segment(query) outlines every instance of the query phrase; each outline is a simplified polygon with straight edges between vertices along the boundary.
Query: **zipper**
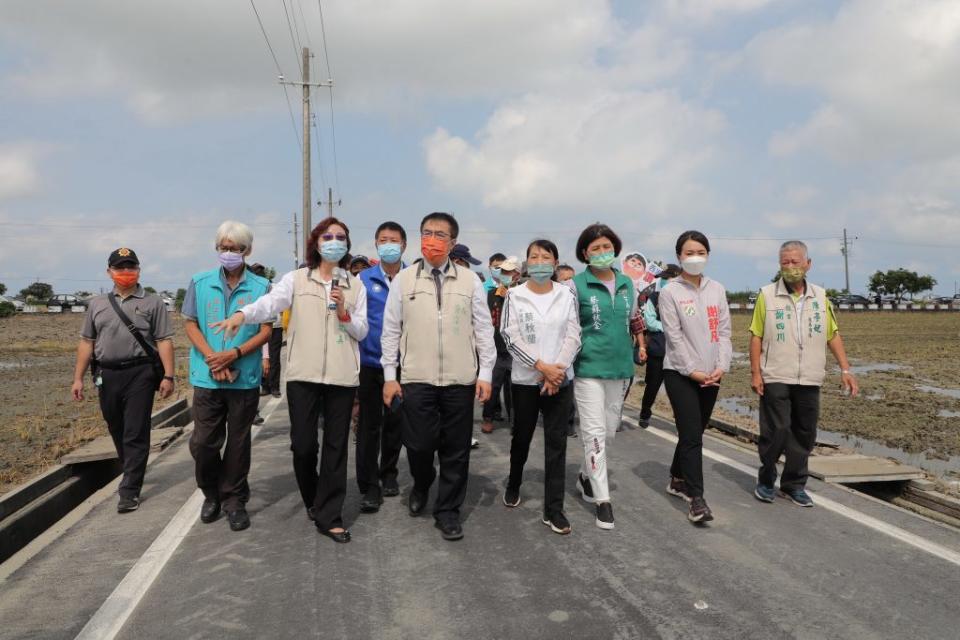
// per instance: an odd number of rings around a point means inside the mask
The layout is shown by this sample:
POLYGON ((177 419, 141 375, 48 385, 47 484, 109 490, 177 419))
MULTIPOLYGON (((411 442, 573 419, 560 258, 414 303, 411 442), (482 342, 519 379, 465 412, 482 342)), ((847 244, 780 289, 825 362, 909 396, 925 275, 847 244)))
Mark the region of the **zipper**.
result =
POLYGON ((442 287, 438 285, 435 280, 435 285, 437 296, 438 320, 438 350, 439 360, 438 383, 442 385, 443 377, 443 342, 442 329, 443 325, 442 320, 442 287))
MULTIPOLYGON (((324 349, 321 373, 321 380, 326 381, 327 354, 329 350, 329 339, 328 330, 330 310, 325 308, 326 313, 324 315, 324 349)), ((324 299, 324 308, 328 302, 324 299)), ((322 289, 326 292, 325 288, 322 289)), ((325 294, 324 298, 326 298, 325 294)))

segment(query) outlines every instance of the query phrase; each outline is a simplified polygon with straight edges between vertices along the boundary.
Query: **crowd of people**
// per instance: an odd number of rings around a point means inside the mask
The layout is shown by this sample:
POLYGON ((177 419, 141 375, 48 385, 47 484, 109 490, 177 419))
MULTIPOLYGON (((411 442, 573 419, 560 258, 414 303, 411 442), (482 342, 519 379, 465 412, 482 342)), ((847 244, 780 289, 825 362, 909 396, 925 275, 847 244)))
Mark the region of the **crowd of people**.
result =
MULTIPOLYGON (((664 385, 679 434, 665 491, 688 502, 688 520, 700 524, 714 519, 706 500, 702 464, 703 435, 733 355, 730 316, 724 286, 706 274, 711 249, 708 237, 697 231, 682 232, 675 244, 676 263, 662 266, 647 280, 630 278, 617 266, 624 244, 611 227, 598 223, 587 226, 576 241, 574 258, 585 267, 579 272, 562 261, 554 241, 532 239, 522 257, 495 253, 488 259, 489 278, 471 269, 481 264, 459 240, 459 223, 452 215, 436 211, 421 219, 419 255, 407 264, 407 232, 398 222, 383 222, 373 235, 378 257, 353 256, 350 230, 344 221, 329 216, 314 227, 307 243, 305 264, 272 284, 258 266, 249 264, 254 234, 244 223, 223 222, 214 239, 217 265, 192 277, 181 310, 189 342, 194 425, 190 440, 197 484, 205 496, 199 519, 210 524, 225 512, 232 531, 247 529, 252 430, 261 394, 280 396, 280 369, 285 375, 294 477, 307 515, 320 533, 341 544, 352 540, 342 516, 347 489, 347 462, 354 403, 360 401, 355 458, 361 513, 377 513, 386 497, 399 496, 398 465, 404 447, 413 482, 406 505, 412 517, 424 513, 432 484, 437 483, 432 519, 444 540, 464 537, 460 513, 468 486, 475 403, 482 403, 481 432, 492 433, 505 414, 511 425, 510 463, 501 502, 510 509, 521 505, 524 468, 540 418, 545 445, 542 523, 560 535, 572 531, 564 512, 566 447, 571 434, 579 438, 577 489, 582 500, 595 506, 595 525, 606 531, 614 528, 608 454, 622 422, 625 399, 640 364, 646 367, 638 424, 648 426, 658 389, 664 385), (286 356, 281 366, 281 341, 286 340, 286 356)), ((779 493, 799 506, 814 505, 805 489, 808 457, 813 448, 828 348, 840 365, 842 386, 853 395, 858 391, 825 290, 806 280, 812 264, 806 244, 791 240, 779 249, 779 277, 760 291, 750 326, 751 384, 760 398, 760 468, 754 495, 765 503, 776 499, 777 459, 786 456, 779 493)), ((91 367, 104 417, 123 467, 118 512, 137 510, 149 451, 149 421, 155 391, 166 397, 174 391, 173 331, 163 303, 139 284, 140 262, 131 248, 110 253, 107 272, 115 288, 91 302, 81 334, 72 392, 75 399, 83 400, 85 372, 91 367)), ((629 254, 631 270, 649 268, 642 254, 629 254)))

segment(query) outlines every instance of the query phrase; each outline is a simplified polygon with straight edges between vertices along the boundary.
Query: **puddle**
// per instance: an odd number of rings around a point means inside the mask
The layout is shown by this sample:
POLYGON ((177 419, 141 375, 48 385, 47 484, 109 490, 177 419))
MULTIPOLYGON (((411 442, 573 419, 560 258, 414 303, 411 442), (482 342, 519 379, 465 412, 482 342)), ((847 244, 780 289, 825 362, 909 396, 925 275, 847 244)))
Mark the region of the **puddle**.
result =
POLYGON ((726 411, 739 415, 750 417, 756 420, 759 418, 759 410, 750 408, 747 403, 747 399, 742 397, 722 397, 717 399, 716 406, 726 411))
POLYGON ((0 361, 0 370, 9 370, 25 368, 27 363, 15 361, 7 361, 9 362, 0 361))
POLYGON ((955 418, 960 417, 960 411, 954 411, 943 409, 938 412, 938 417, 947 418, 955 418))
POLYGON ((908 366, 891 363, 864 363, 866 364, 851 365, 850 369, 853 374, 860 375, 876 372, 896 371, 909 368, 908 366))
MULTIPOLYGON (((861 454, 885 458, 891 458, 905 464, 917 467, 941 477, 951 473, 960 472, 960 456, 953 456, 946 460, 928 457, 926 452, 910 453, 897 448, 889 447, 877 442, 854 436, 819 429, 817 435, 818 441, 839 446, 861 454)), ((960 412, 955 412, 959 418, 960 412)))
POLYGON ((916 385, 915 389, 922 391, 936 394, 957 399, 960 399, 960 389, 948 389, 927 385, 916 385))
POLYGON ((883 400, 885 395, 881 394, 870 394, 864 396, 867 400, 876 401, 883 400))

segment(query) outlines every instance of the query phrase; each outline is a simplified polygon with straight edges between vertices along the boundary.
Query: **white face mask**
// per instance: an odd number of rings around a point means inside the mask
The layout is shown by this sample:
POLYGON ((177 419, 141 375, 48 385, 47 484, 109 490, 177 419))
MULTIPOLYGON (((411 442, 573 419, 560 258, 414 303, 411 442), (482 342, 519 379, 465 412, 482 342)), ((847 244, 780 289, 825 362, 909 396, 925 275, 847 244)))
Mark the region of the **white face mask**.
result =
POLYGON ((691 256, 681 260, 681 266, 686 273, 695 276, 701 275, 705 270, 707 263, 707 258, 703 256, 691 256))

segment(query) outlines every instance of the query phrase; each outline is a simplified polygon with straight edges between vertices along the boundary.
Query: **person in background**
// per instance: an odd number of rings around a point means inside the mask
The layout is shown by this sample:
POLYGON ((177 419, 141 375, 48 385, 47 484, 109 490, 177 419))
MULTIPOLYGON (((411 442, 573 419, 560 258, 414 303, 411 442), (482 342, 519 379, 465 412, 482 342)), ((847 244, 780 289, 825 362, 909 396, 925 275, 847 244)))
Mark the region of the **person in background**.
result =
POLYGON ((425 215, 420 225, 422 259, 400 272, 392 285, 386 302, 381 342, 384 373, 383 403, 390 408, 403 408, 403 437, 414 481, 408 504, 410 516, 418 516, 425 507, 430 487, 437 475, 434 465, 435 454, 439 462, 439 484, 433 513, 436 526, 445 540, 457 540, 463 537, 460 509, 465 497, 469 471, 474 401, 485 402, 490 398, 492 373, 496 358, 492 324, 482 283, 476 275, 454 264, 448 257, 459 234, 459 225, 452 215, 440 211, 425 215), (402 385, 397 377, 400 365, 402 385))
POLYGON ((84 399, 84 374, 92 364, 95 385, 98 389, 100 407, 122 468, 122 477, 119 487, 118 514, 138 510, 150 449, 151 414, 156 391, 163 399, 173 394, 175 365, 172 337, 173 331, 165 305, 160 297, 146 292, 140 284, 140 261, 133 250, 123 247, 109 254, 107 274, 114 283, 113 291, 90 299, 81 330, 71 391, 73 399, 78 402, 84 399), (131 331, 113 307, 114 302, 136 327, 140 340, 131 331), (154 366, 158 358, 162 368, 154 366))
POLYGON ((556 280, 561 283, 566 282, 573 279, 575 273, 575 269, 571 266, 566 264, 562 264, 557 267, 556 272, 556 280))
POLYGON ((349 265, 349 271, 351 275, 357 276, 362 271, 369 268, 371 265, 370 259, 362 255, 352 256, 349 265))
MULTIPOLYGON (((575 270, 572 266, 565 264, 557 265, 555 278, 558 283, 566 283, 572 280, 575 274, 575 270)), ((576 402, 572 402, 567 424, 567 436, 573 438, 577 438, 578 436, 576 425, 576 402)))
POLYGON ((287 394, 291 424, 290 433, 294 472, 304 505, 318 532, 338 543, 348 543, 353 536, 344 526, 342 515, 347 483, 348 438, 351 410, 359 381, 359 342, 367 333, 365 289, 359 280, 348 272, 349 230, 342 221, 328 216, 314 227, 307 242, 307 267, 287 273, 268 294, 233 313, 227 320, 215 324, 215 329, 229 335, 245 325, 259 323, 291 308, 287 360, 287 394), (323 415, 322 455, 318 434, 318 422, 322 411, 323 415))
POLYGON ((506 255, 497 251, 488 258, 488 266, 490 277, 484 281, 484 285, 487 292, 494 290, 499 286, 500 282, 498 278, 500 271, 500 264, 506 259, 506 255))
POLYGON ((761 464, 754 496, 764 502, 773 502, 775 497, 774 484, 777 478, 777 461, 784 454, 785 462, 780 480, 780 493, 801 507, 812 507, 814 502, 805 489, 808 473, 808 459, 816 441, 820 391, 825 376, 826 350, 830 350, 839 365, 841 386, 851 397, 859 394, 858 382, 851 371, 833 309, 824 289, 806 281, 812 263, 805 243, 795 240, 784 243, 779 250, 780 273, 777 281, 762 288, 757 297, 751 327, 750 355, 752 388, 760 397, 760 434, 758 448, 761 464))
MULTIPOLYGON (((450 252, 450 259, 456 264, 463 267, 468 270, 471 270, 471 267, 479 265, 483 263, 472 255, 468 246, 463 244, 457 243, 450 252)), ((474 272, 481 280, 483 280, 479 273, 474 272)))
POLYGON ((510 288, 516 285, 521 275, 521 263, 518 257, 510 256, 500 263, 498 278, 499 282, 498 287, 487 294, 487 301, 494 327, 494 337, 497 350, 497 359, 493 373, 491 398, 483 405, 481 432, 489 434, 494 430, 494 423, 500 408, 501 389, 505 395, 504 405, 510 418, 512 406, 512 399, 505 399, 510 397, 510 374, 513 361, 501 334, 500 323, 502 309, 510 288))
POLYGON ((705 500, 702 464, 703 433, 709 422, 723 376, 729 370, 732 356, 731 327, 725 289, 722 284, 703 275, 710 251, 708 238, 698 231, 687 231, 679 236, 675 248, 681 271, 680 277, 673 279, 659 294, 659 310, 666 346, 663 377, 679 436, 672 463, 666 492, 689 502, 688 520, 695 523, 704 523, 713 519, 713 514, 705 500))
POLYGON ((625 392, 634 373, 633 344, 630 321, 637 313, 633 281, 612 267, 623 247, 620 239, 608 225, 597 223, 585 228, 577 241, 576 256, 588 267, 571 280, 577 294, 582 346, 575 364, 574 394, 580 419, 580 431, 584 454, 578 479, 582 498, 587 502, 596 505, 595 525, 604 530, 614 529, 614 519, 608 484, 607 451, 620 423, 625 392))
MULTIPOLYGON (((270 390, 267 382, 271 374, 270 357, 270 349, 274 334, 272 333, 269 341, 261 347, 262 361, 262 378, 260 396, 270 395, 270 390)), ((255 263, 247 267, 251 272, 270 281, 267 275, 267 270, 265 266, 259 263, 255 263)), ((265 421, 258 408, 253 424, 260 425, 265 421)), ((279 322, 278 317, 274 322, 274 330, 279 322)), ((282 328, 281 330, 281 342, 282 340, 282 328)))
POLYGON ((544 495, 542 523, 558 534, 570 533, 570 524, 563 512, 567 420, 573 403, 573 362, 580 348, 580 329, 577 299, 570 288, 557 284, 552 280, 559 255, 554 243, 543 239, 533 241, 528 247, 526 255, 529 280, 513 289, 504 301, 500 327, 504 341, 513 359, 513 380, 514 414, 510 453, 510 472, 503 500, 507 507, 519 506, 523 471, 539 415, 543 412, 544 454, 544 495))
POLYGON ((366 290, 367 302, 368 333, 360 343, 361 363, 358 394, 360 409, 356 456, 356 474, 358 487, 363 497, 360 506, 361 513, 376 513, 385 498, 399 495, 398 464, 401 448, 401 413, 382 404, 384 379, 381 344, 384 308, 390 289, 398 273, 406 266, 401 259, 406 249, 407 237, 404 228, 396 222, 384 222, 377 228, 374 238, 379 258, 379 264, 361 272, 359 277, 366 290))
POLYGON ((190 450, 195 462, 196 481, 205 498, 200 515, 201 522, 213 523, 225 509, 231 531, 242 531, 251 525, 245 507, 250 492, 248 481, 251 453, 251 426, 257 414, 262 373, 262 347, 268 340, 273 327, 269 324, 248 327, 232 336, 218 335, 211 325, 221 321, 239 308, 258 299, 269 290, 268 280, 249 271, 244 260, 252 252, 253 234, 243 223, 228 221, 218 227, 215 242, 219 267, 194 275, 186 291, 181 313, 185 320, 185 331, 192 345, 190 356, 190 381, 194 388, 193 403, 194 430, 190 438, 190 450))
POLYGON ((638 422, 641 427, 645 428, 649 426, 653 406, 662 384, 663 378, 663 363, 666 347, 658 305, 660 292, 672 278, 679 277, 680 267, 674 264, 669 264, 661 273, 657 282, 656 289, 648 298, 642 307, 642 311, 645 325, 646 366, 644 382, 644 388, 638 422))

